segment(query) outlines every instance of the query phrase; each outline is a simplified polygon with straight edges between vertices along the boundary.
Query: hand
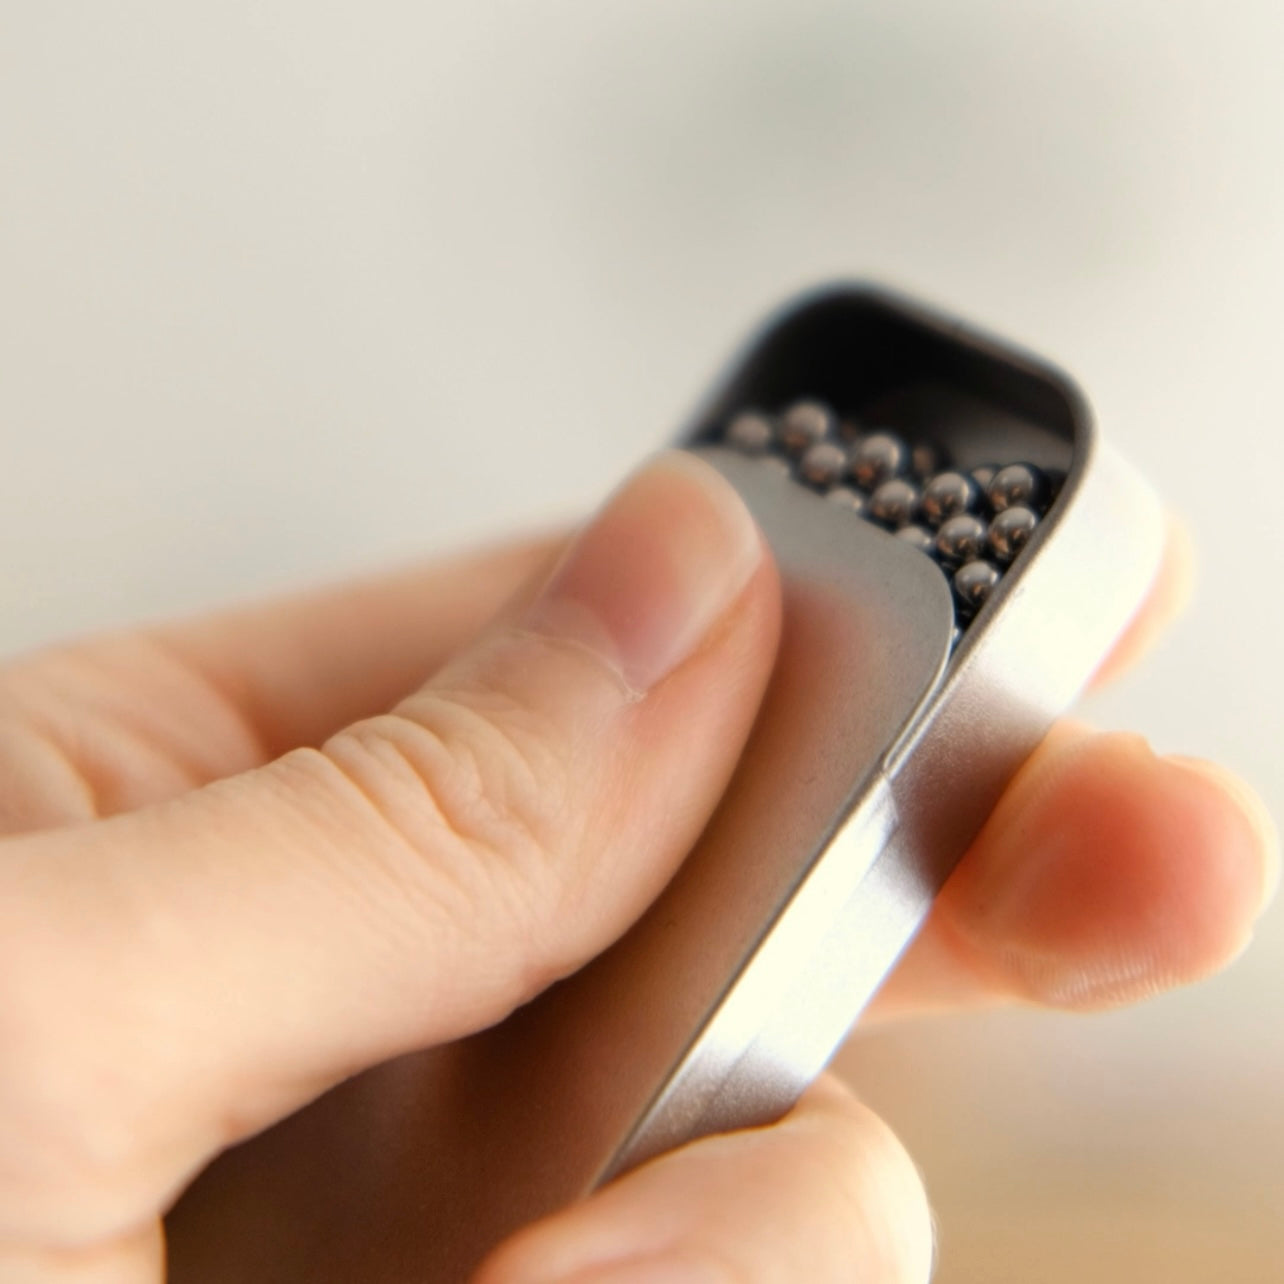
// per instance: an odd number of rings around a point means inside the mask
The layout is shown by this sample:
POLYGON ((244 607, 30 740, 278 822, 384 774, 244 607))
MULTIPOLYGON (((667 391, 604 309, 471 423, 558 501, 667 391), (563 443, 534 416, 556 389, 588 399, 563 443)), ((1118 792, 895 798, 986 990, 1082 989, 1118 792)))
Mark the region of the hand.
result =
MULTIPOLYGON (((164 1276, 161 1214, 214 1154, 288 1114, 362 1067, 484 1027, 599 952, 645 908, 692 845, 732 770, 770 670, 780 613, 774 566, 736 494, 698 459, 669 454, 628 482, 548 575, 556 542, 529 545, 331 593, 67 648, 13 663, 0 676, 0 1146, 0 1279, 7 1284, 153 1284, 164 1276), (515 593, 496 625, 482 624, 515 593)), ((1215 969, 1239 951, 1276 878, 1270 825, 1243 786, 1205 765, 1155 757, 1139 739, 1063 726, 1023 769, 938 903, 936 912, 870 1014, 1013 998, 1078 1006, 1129 1000, 1215 969)), ((479 1273, 483 1284, 925 1280, 931 1261, 930 1219, 914 1167, 888 1131, 837 1082, 827 1078, 777 1127, 709 1139, 657 1160, 503 1245, 479 1273)), ((1174 609, 1185 568, 1173 559, 1118 655, 1134 652, 1174 609)))

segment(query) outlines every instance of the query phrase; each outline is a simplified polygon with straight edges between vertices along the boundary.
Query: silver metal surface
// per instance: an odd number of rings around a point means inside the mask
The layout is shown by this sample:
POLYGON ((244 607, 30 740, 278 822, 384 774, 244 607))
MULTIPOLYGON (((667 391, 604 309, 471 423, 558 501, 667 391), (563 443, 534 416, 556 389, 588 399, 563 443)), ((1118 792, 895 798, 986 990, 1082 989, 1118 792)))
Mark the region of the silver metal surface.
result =
POLYGON ((1029 464, 1018 463, 1005 466, 996 473, 987 489, 987 496, 992 507, 999 512, 1017 504, 1041 512, 1048 502, 1050 487, 1047 479, 1039 469, 1029 464))
MULTIPOLYGON (((780 562, 785 605, 781 652, 753 734, 722 802, 693 853, 660 899, 618 945, 489 1032, 367 1072, 214 1166, 183 1201, 168 1225, 173 1284, 459 1283, 503 1235, 669 1147, 714 1130, 767 1122, 785 1111, 822 1067, 926 916, 932 900, 1018 768, 1089 676, 1141 598, 1158 565, 1163 529, 1156 500, 1125 464, 1099 446, 1079 403, 1051 429, 980 393, 926 383, 891 390, 869 416, 872 422, 948 422, 950 457, 973 476, 984 460, 1020 457, 1068 471, 1058 498, 965 634, 957 632, 950 583, 932 558, 768 463, 708 440, 699 426, 688 441, 738 488, 780 562)), ((906 467, 903 442, 895 461, 880 447, 878 468, 906 467)), ((989 344, 947 329, 953 342, 989 344)), ((1026 358, 1001 350, 1019 372, 1026 358)))
POLYGON ((979 559, 967 562, 956 571, 953 578, 953 587, 963 615, 968 619, 987 603, 1002 576, 999 569, 988 560, 979 559))
POLYGON ((887 432, 877 432, 861 440, 852 454, 851 465, 851 475, 858 485, 870 492, 886 481, 899 475, 905 471, 910 461, 909 447, 899 436, 887 432))
POLYGON ((985 522, 973 514, 961 514, 947 520, 937 533, 936 550, 942 561, 948 565, 958 565, 980 556, 986 547, 987 529, 985 522))
POLYGON ((898 528, 908 523, 916 511, 919 500, 919 491, 912 483, 902 478, 894 478, 879 485, 870 498, 869 513, 877 521, 889 527, 898 528))
POLYGON ((817 488, 826 489, 837 484, 845 475, 848 464, 848 452, 834 442, 824 441, 809 447, 801 459, 798 470, 801 478, 817 488))
POLYGON ((1038 523, 1038 516, 1030 509, 1022 505, 1014 505, 997 514, 989 526, 988 541, 990 552, 1002 565, 1007 565, 1018 555, 1028 542, 1038 523))
POLYGON ((766 453, 774 438, 774 426, 769 418, 757 412, 745 411, 738 415, 728 427, 727 436, 728 441, 746 454, 759 455, 766 453))
POLYGON ((845 508, 857 514, 861 514, 865 511, 868 501, 866 497, 858 491, 846 486, 838 486, 828 491, 825 496, 827 500, 837 506, 845 508))
POLYGON ((778 429, 779 439, 790 455, 801 456, 812 446, 825 440, 836 429, 836 421, 832 411, 824 404, 811 400, 803 400, 791 405, 781 417, 778 429))
POLYGON ((930 556, 935 556, 935 538, 933 532, 920 524, 909 524, 900 528, 895 532, 897 537, 908 543, 920 552, 930 556))
POLYGON ((947 471, 932 476, 924 486, 921 499, 921 514, 931 526, 938 527, 948 519, 975 509, 980 499, 980 488, 970 476, 954 471, 947 471))

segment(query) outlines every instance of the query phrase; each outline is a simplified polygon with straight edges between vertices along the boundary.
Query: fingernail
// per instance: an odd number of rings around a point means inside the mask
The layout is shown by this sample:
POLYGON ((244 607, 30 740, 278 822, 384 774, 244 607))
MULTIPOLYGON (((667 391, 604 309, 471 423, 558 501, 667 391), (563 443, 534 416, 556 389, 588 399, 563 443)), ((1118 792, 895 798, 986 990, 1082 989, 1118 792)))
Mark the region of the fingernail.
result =
POLYGON ((729 1276, 711 1262, 690 1257, 658 1256, 617 1261, 579 1270, 572 1274, 559 1277, 548 1284, 728 1284, 729 1276))
POLYGON ((634 692, 644 693, 686 660, 739 595, 764 556, 758 528, 735 490, 712 466, 686 451, 670 451, 657 457, 624 483, 577 537, 522 622, 526 630, 580 644, 601 657, 634 692))
POLYGON ((1281 872, 1280 838, 1278 830, 1263 801, 1249 785, 1232 772, 1215 763, 1182 755, 1167 755, 1165 761, 1190 772, 1215 785, 1234 800, 1243 818, 1253 833, 1256 845, 1263 857, 1263 882, 1258 916, 1268 907, 1279 889, 1281 872))

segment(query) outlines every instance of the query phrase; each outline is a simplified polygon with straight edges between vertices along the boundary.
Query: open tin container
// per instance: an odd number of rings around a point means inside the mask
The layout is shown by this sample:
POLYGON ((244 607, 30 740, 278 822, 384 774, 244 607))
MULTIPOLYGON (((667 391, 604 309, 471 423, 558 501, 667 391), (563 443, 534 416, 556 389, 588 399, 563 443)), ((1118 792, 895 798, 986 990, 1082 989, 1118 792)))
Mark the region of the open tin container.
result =
POLYGON ((658 901, 615 947, 496 1026, 454 1045, 402 1058, 341 1086, 304 1112, 220 1159, 181 1202, 169 1226, 174 1283, 461 1282, 503 1236, 662 1151, 710 1132, 766 1123, 782 1115, 823 1067, 927 915, 933 899, 1020 766, 1089 677, 1142 599, 1160 561, 1163 521, 1152 493, 1096 436, 1084 400, 1060 373, 1004 343, 879 289, 841 286, 810 295, 775 315, 734 361, 679 443, 715 465, 749 504, 779 563, 785 598, 781 648, 769 689, 733 780, 695 849, 658 901), (844 415, 930 445, 957 469, 1021 460, 1061 479, 1027 544, 959 637, 951 582, 929 555, 796 480, 795 472, 727 445, 728 424, 750 407, 772 418, 800 399, 817 399, 844 415))

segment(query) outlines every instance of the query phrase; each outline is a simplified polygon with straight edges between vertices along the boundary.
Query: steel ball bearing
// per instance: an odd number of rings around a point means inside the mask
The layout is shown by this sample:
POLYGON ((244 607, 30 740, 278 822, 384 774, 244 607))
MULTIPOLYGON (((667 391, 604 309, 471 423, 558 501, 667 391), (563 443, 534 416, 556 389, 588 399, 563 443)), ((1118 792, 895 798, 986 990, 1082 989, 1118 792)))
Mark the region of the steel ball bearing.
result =
POLYGON ((872 495, 869 504, 869 514, 877 521, 894 529, 904 526, 911 520, 918 506, 919 492, 913 484, 901 478, 894 478, 881 484, 872 495))
POLYGON ((735 416, 726 430, 725 439, 728 444, 748 455, 762 455, 770 449, 775 435, 772 421, 765 415, 756 411, 745 411, 735 416))
POLYGON ((999 562, 1005 565, 1013 561, 1025 546, 1036 528, 1039 520, 1034 511, 1023 505, 1014 505, 997 514, 990 526, 988 538, 990 551, 999 562))
POLYGON ((804 400, 793 403, 782 415, 779 426, 779 439, 786 451, 795 456, 801 456, 812 446, 825 440, 835 428, 836 421, 832 410, 823 403, 813 400, 804 400))
POLYGON ((961 514, 947 520, 937 532, 936 545, 938 555, 947 565, 959 565, 981 556, 986 546, 986 525, 980 518, 972 514, 961 514))
POLYGON ((933 556, 935 552, 935 536, 929 529, 917 524, 907 524, 895 532, 896 536, 928 556, 933 556))
POLYGON ((848 453, 836 443, 825 441, 809 447, 802 457, 798 470, 800 477, 809 484, 819 489, 826 489, 837 484, 845 474, 848 464, 848 453))
POLYGON ((967 562, 954 574, 953 588, 960 610, 964 616, 974 615, 988 600, 1001 578, 1001 573, 998 568, 988 561, 978 559, 967 562))
POLYGON ((1051 488, 1048 479, 1040 469, 1028 464, 1016 463, 1001 468, 994 476, 987 489, 988 500, 996 513, 1015 506, 1024 506, 1040 514, 1044 512, 1049 501, 1051 488))
POLYGON ((877 431, 860 442, 852 454, 850 471, 852 477, 863 490, 872 491, 888 480, 899 476, 905 471, 909 461, 909 448, 903 440, 894 434, 877 431))
POLYGON ((847 486, 839 486, 826 492, 825 497, 829 502, 848 509, 859 515, 863 515, 868 502, 865 496, 859 492, 847 486))
POLYGON ((979 503, 980 491, 976 483, 965 474, 953 471, 938 473, 924 487, 921 504, 921 512, 931 526, 938 527, 948 519, 975 509, 979 503))

